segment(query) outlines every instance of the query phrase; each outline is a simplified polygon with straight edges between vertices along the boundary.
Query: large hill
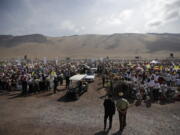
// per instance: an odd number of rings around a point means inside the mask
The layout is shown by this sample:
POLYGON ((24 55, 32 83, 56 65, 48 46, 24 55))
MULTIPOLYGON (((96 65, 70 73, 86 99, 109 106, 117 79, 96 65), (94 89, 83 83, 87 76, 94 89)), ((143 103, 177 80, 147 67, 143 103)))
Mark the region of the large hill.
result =
POLYGON ((174 53, 176 57, 180 57, 180 34, 167 34, 169 33, 161 34, 152 33, 146 34, 135 34, 130 33, 126 34, 122 34, 102 35, 78 35, 59 37, 48 37, 43 35, 37 34, 20 36, 4 35, 0 35, 0 58, 7 57, 5 58, 18 57, 22 57, 25 55, 29 55, 27 56, 33 58, 40 57, 44 57, 44 56, 52 58, 55 57, 74 57, 78 58, 89 57, 103 57, 108 56, 112 57, 131 58, 135 56, 150 57, 168 57, 170 53, 174 53))

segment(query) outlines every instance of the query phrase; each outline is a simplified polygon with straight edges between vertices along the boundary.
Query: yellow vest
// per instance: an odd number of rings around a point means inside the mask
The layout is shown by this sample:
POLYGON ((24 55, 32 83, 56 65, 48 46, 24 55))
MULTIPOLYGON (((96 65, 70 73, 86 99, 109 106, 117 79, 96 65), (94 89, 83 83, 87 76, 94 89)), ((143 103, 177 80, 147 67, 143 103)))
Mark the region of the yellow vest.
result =
POLYGON ((118 100, 116 104, 117 110, 120 111, 125 109, 128 108, 129 103, 128 102, 126 99, 122 98, 123 99, 118 100))

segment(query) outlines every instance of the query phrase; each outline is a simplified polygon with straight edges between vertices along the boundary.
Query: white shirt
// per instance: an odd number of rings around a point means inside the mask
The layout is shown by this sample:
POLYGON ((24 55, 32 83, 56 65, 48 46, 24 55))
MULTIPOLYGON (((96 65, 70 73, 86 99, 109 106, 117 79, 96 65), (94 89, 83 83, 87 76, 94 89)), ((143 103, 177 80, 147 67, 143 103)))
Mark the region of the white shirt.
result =
POLYGON ((155 81, 158 81, 159 77, 159 75, 155 75, 154 78, 155 81))
POLYGON ((150 80, 150 82, 148 84, 149 87, 154 87, 155 85, 155 84, 154 80, 150 80))

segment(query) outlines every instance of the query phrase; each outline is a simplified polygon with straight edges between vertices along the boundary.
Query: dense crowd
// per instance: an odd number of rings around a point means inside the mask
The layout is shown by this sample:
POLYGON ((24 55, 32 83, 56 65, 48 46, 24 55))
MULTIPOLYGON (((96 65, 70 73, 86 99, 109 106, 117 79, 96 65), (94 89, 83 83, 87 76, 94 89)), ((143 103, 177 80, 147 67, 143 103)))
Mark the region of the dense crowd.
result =
POLYGON ((22 94, 26 95, 27 94, 35 93, 52 89, 54 89, 55 93, 58 85, 63 85, 63 81, 65 80, 66 86, 68 88, 70 82, 69 78, 74 75, 78 73, 82 73, 85 72, 83 66, 80 66, 75 63, 66 64, 58 65, 51 63, 45 64, 41 62, 33 64, 22 64, 20 65, 16 63, 12 64, 13 63, 7 63, 1 64, 0 69, 0 89, 3 90, 9 90, 7 91, 15 90, 22 90, 22 94))
POLYGON ((102 66, 103 65, 99 65, 99 70, 102 74, 102 78, 103 86, 109 84, 109 89, 113 92, 118 93, 118 90, 123 91, 125 94, 127 98, 146 99, 148 98, 152 100, 156 101, 160 99, 164 99, 173 98, 177 92, 178 89, 180 85, 180 76, 179 63, 173 63, 169 61, 163 62, 153 61, 151 62, 145 62, 137 63, 137 62, 133 64, 129 62, 124 64, 118 63, 106 63, 102 66))
POLYGON ((52 89, 56 92, 58 85, 63 85, 64 80, 68 89, 70 82, 69 78, 76 74, 83 74, 87 72, 91 68, 97 68, 97 74, 102 77, 103 86, 108 85, 112 92, 118 88, 115 88, 118 81, 129 83, 132 88, 128 96, 130 96, 135 93, 136 98, 147 98, 148 95, 152 99, 157 100, 163 96, 166 97, 173 91, 175 92, 180 85, 180 75, 179 62, 173 63, 171 61, 161 62, 156 61, 153 63, 149 61, 145 61, 137 62, 139 61, 120 62, 109 60, 104 61, 96 60, 97 61, 90 62, 80 61, 64 62, 60 64, 52 63, 48 63, 46 64, 41 61, 34 64, 26 63, 19 64, 15 62, 7 62, 1 63, 0 68, 0 89, 9 91, 14 90, 22 90, 22 94, 26 95, 27 94, 35 93, 52 89))

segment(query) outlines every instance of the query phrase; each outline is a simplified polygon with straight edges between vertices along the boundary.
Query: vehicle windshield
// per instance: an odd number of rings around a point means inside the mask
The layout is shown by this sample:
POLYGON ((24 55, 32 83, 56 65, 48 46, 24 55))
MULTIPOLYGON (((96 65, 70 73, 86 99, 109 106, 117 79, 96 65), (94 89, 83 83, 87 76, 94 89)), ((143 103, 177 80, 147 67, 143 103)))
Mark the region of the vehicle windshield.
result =
POLYGON ((93 71, 89 71, 88 73, 87 71, 87 75, 94 75, 94 72, 93 71))

